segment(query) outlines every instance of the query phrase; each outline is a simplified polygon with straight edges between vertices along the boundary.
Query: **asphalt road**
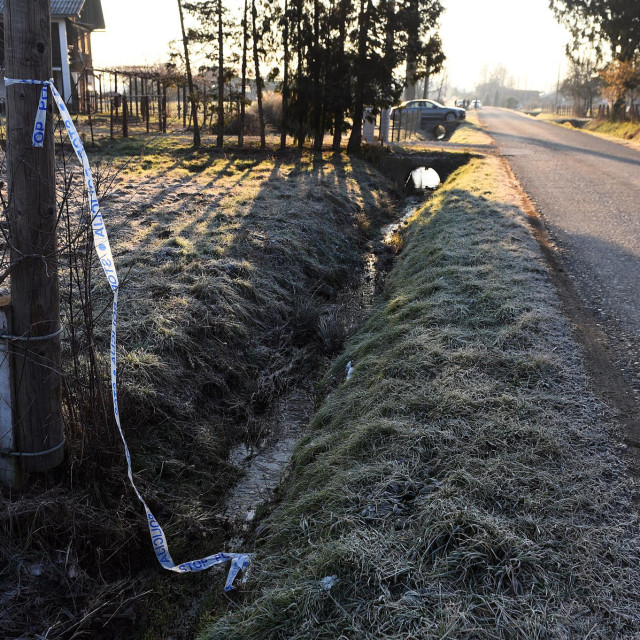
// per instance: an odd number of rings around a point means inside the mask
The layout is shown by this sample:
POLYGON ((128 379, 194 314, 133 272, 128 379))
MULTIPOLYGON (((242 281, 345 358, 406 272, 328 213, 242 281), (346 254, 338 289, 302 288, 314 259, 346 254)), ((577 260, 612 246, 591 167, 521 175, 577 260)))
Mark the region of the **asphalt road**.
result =
POLYGON ((544 220, 549 232, 560 248, 563 264, 575 284, 581 300, 613 345, 619 365, 637 391, 640 386, 640 151, 578 131, 568 129, 507 110, 487 108, 481 111, 481 119, 544 220))

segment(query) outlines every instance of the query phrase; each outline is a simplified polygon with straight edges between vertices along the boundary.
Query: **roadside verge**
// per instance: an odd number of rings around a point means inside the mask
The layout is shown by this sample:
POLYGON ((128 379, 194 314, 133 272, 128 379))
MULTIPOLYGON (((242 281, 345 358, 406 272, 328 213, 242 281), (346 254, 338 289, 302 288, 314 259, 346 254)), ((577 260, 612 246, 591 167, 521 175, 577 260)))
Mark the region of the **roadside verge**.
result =
POLYGON ((501 638, 632 637, 640 631, 638 529, 630 508, 630 492, 612 442, 616 438, 603 416, 607 412, 589 391, 581 360, 548 277, 542 256, 519 204, 520 196, 499 158, 476 159, 456 172, 408 224, 402 254, 372 317, 348 343, 326 379, 327 394, 304 440, 299 445, 278 506, 259 527, 253 571, 239 608, 202 630, 201 637, 252 640, 272 638, 501 638), (343 374, 348 361, 355 367, 348 381, 343 374))

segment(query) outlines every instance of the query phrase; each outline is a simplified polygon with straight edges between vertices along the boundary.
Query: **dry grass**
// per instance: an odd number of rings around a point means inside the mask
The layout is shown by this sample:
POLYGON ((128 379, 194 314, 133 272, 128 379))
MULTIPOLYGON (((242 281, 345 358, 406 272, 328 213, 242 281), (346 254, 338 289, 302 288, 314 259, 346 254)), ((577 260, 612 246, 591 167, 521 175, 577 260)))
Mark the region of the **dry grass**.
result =
MULTIPOLYGON (((102 205, 121 279, 118 345, 121 417, 132 449, 135 479, 168 535, 173 557, 178 561, 221 550, 228 533, 221 515, 224 495, 239 473, 226 462, 227 450, 235 441, 260 439, 269 428, 271 401, 302 378, 318 375, 346 334, 336 330, 328 343, 327 330, 339 292, 357 280, 368 236, 393 213, 386 180, 364 163, 338 155, 219 153, 207 149, 193 154, 179 137, 166 136, 125 167, 120 157, 135 148, 136 140, 118 141, 92 159, 105 196, 102 205)), ((131 637, 132 624, 148 629, 149 638, 163 637, 178 624, 186 638, 194 617, 194 595, 221 591, 222 580, 208 573, 177 579, 158 568, 148 537, 144 516, 126 480, 124 457, 113 425, 86 424, 76 415, 69 415, 67 465, 19 498, 3 491, 0 497, 0 630, 10 638, 43 634, 50 639, 89 636, 106 624, 112 634, 121 626, 123 637, 131 637), (128 605, 151 587, 154 591, 151 619, 140 618, 140 608, 128 605)), ((98 368, 106 387, 110 293, 95 263, 93 290, 98 368)), ((65 333, 64 359, 71 398, 81 391, 86 361, 74 377, 73 346, 65 333)))
POLYGON ((638 522, 630 507, 631 493, 615 451, 604 408, 589 391, 577 350, 547 279, 539 251, 526 226, 506 171, 496 158, 486 158, 461 169, 409 225, 404 252, 370 321, 351 339, 326 380, 328 394, 295 455, 290 475, 276 509, 259 527, 252 576, 245 589, 245 604, 203 628, 200 638, 232 640, 318 639, 322 638, 498 640, 637 638, 640 632, 638 522), (347 360, 356 366, 349 382, 343 377, 347 360), (338 578, 328 591, 320 582, 326 575, 338 578))
MULTIPOLYGON (((614 122, 607 120, 577 118, 581 123, 580 130, 611 140, 623 140, 630 146, 640 146, 640 124, 631 122, 614 122)), ((569 116, 565 117, 560 117, 551 113, 541 113, 534 117, 539 120, 544 120, 570 128, 577 128, 572 126, 571 121, 576 119, 569 116)))
POLYGON ((624 122, 612 122, 605 120, 599 120, 593 119, 585 125, 585 130, 590 132, 600 134, 609 137, 621 139, 640 145, 640 123, 624 122))

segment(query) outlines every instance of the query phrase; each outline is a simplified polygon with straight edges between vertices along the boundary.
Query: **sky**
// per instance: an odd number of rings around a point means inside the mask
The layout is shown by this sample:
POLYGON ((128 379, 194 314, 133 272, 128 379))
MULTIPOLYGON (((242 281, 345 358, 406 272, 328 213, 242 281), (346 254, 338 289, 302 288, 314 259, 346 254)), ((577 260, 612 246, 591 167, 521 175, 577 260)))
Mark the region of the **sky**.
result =
MULTIPOLYGON (((448 85, 471 91, 482 80, 484 73, 501 64, 506 67, 517 88, 525 89, 550 90, 556 86, 559 70, 564 73, 566 69, 564 50, 570 36, 555 20, 548 6, 548 0, 441 0, 447 10, 441 20, 441 35, 447 59, 448 85)), ((149 64, 166 61, 169 42, 180 37, 179 17, 176 0, 102 0, 107 31, 94 33, 92 37, 95 68, 125 65, 149 64)), ((235 0, 239 6, 243 0, 235 0)))

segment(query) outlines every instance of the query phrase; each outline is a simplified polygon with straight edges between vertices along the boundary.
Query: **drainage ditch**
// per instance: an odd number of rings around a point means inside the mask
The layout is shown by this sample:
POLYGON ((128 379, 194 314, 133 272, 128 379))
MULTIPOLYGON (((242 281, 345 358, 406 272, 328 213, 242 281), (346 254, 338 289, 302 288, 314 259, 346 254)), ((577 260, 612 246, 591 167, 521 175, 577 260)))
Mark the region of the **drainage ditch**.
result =
MULTIPOLYGON (((224 523, 230 534, 228 545, 230 551, 237 551, 246 545, 260 506, 270 501, 283 478, 296 444, 304 433, 315 407, 314 381, 308 381, 305 385, 292 388, 279 398, 273 406, 271 427, 258 443, 236 445, 230 452, 229 462, 243 474, 228 496, 223 514, 224 523)), ((364 321, 378 294, 382 291, 386 277, 393 267, 400 244, 399 235, 415 211, 452 172, 470 160, 469 154, 441 154, 437 156, 412 155, 387 157, 376 163, 379 169, 394 181, 401 197, 399 219, 381 229, 378 238, 370 243, 362 259, 362 270, 356 286, 341 293, 330 311, 335 321, 348 326, 351 333, 364 321)))

